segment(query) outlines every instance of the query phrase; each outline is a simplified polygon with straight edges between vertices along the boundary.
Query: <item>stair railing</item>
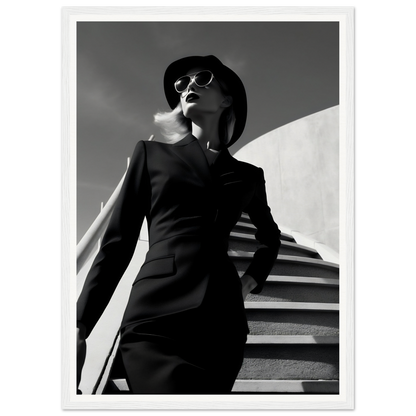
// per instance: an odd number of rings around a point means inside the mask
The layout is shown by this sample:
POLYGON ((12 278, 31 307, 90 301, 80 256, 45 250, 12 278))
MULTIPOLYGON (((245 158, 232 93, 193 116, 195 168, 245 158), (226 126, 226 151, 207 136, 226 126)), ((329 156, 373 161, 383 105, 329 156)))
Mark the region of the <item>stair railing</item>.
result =
MULTIPOLYGON (((85 234, 77 245, 77 274, 81 270, 93 251, 96 243, 103 234, 108 224, 123 183, 126 175, 126 171, 111 196, 85 234)), ((127 161, 127 167, 129 166, 129 158, 127 161)))

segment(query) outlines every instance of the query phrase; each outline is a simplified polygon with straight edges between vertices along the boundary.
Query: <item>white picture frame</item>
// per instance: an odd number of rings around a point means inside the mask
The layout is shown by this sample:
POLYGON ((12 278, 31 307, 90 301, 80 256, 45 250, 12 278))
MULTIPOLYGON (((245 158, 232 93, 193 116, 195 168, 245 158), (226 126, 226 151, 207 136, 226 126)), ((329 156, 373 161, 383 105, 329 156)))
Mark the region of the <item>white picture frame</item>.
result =
POLYGON ((63 7, 62 12, 62 186, 63 191, 62 208, 62 323, 62 408, 67 409, 183 409, 237 410, 306 409, 354 409, 354 245, 354 9, 350 7, 227 7, 221 8, 183 7, 63 7), (77 395, 75 387, 76 382, 75 365, 76 355, 75 351, 76 251, 76 128, 77 97, 76 92, 76 22, 95 21, 139 22, 144 21, 196 21, 221 21, 292 22, 335 21, 339 23, 340 44, 339 63, 340 178, 340 247, 339 251, 340 273, 340 392, 335 395, 260 395, 198 396, 142 396, 138 399, 135 395, 77 395))

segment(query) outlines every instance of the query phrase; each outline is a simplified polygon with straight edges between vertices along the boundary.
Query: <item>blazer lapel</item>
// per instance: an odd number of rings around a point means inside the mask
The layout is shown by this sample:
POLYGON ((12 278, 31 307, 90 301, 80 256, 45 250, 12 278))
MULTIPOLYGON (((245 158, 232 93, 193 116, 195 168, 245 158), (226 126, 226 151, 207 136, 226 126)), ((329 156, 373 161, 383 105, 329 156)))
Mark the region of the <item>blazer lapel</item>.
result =
POLYGON ((235 159, 230 155, 228 149, 223 149, 213 165, 214 172, 218 178, 220 186, 224 187, 225 186, 241 183, 242 179, 236 171, 235 166, 235 159))
POLYGON ((214 175, 217 183, 217 201, 218 211, 216 221, 219 227, 223 227, 223 230, 231 231, 232 226, 237 222, 241 215, 242 209, 245 204, 246 196, 245 183, 241 174, 238 162, 229 153, 228 149, 223 149, 212 166, 214 175))
POLYGON ((210 169, 208 162, 198 141, 191 133, 184 138, 178 142, 173 145, 173 149, 176 155, 185 163, 191 168, 191 171, 207 185, 212 185, 212 179, 210 169))

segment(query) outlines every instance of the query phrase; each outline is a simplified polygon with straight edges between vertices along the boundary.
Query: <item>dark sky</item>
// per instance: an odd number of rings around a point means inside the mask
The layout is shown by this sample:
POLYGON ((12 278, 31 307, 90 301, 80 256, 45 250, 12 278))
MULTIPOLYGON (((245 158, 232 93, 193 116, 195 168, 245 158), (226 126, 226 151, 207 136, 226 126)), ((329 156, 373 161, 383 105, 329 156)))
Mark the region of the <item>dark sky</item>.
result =
POLYGON ((81 238, 100 210, 100 201, 106 202, 125 171, 126 161, 138 140, 147 140, 151 134, 160 135, 153 123, 154 112, 168 109, 163 90, 163 75, 167 66, 175 60, 188 55, 215 55, 239 75, 246 87, 249 108, 246 128, 241 138, 230 150, 234 153, 248 142, 272 130, 305 116, 339 104, 339 38, 337 22, 78 22, 77 29, 77 240, 81 238))

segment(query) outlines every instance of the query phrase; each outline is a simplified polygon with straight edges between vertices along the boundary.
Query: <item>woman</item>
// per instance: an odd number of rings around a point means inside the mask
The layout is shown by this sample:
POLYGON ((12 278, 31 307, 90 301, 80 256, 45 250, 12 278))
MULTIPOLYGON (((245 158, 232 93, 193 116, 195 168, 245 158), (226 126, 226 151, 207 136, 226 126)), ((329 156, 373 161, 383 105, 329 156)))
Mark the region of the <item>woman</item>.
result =
POLYGON ((230 393, 241 366, 248 329, 243 302, 249 292, 259 293, 277 256, 280 243, 280 232, 273 220, 267 203, 262 169, 233 159, 227 150, 241 135, 245 126, 247 111, 246 93, 240 78, 214 56, 191 56, 176 61, 167 68, 164 79, 165 96, 173 112, 156 116, 156 121, 164 126, 171 143, 140 141, 136 147, 117 203, 97 256, 88 275, 77 305, 79 376, 85 356, 85 341, 108 303, 133 254, 143 220, 146 216, 149 229, 149 252, 133 284, 121 327, 120 350, 130 391, 134 394, 213 394, 230 393), (260 244, 246 273, 240 278, 227 253, 229 233, 244 211, 248 213, 257 230, 256 237, 260 244))

